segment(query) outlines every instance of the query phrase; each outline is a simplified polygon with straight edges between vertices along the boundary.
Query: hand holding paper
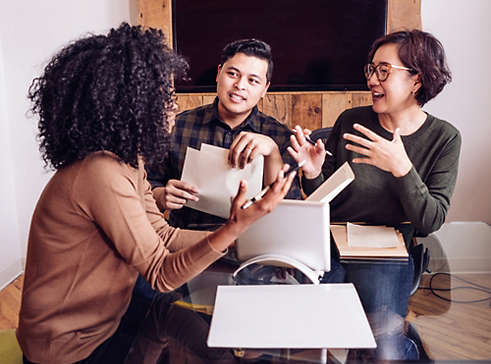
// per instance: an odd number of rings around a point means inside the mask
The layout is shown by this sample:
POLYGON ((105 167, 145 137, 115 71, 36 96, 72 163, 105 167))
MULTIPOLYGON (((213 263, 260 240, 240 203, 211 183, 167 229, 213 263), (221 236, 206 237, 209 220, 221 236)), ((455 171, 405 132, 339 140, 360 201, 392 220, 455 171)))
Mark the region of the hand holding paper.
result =
POLYGON ((162 192, 159 196, 159 203, 163 209, 181 209, 188 200, 199 201, 199 190, 194 186, 188 183, 178 180, 172 179, 167 182, 166 186, 162 188, 162 192))
POLYGON ((261 155, 267 157, 274 153, 281 158, 278 147, 272 138, 266 135, 243 131, 235 138, 229 150, 228 159, 231 166, 235 168, 245 169, 246 165, 252 162, 257 156, 261 155))
POLYGON ((201 211, 225 218, 230 216, 231 201, 238 191, 239 183, 242 179, 247 181, 247 187, 246 198, 250 198, 261 191, 263 176, 262 177, 264 163, 263 156, 259 155, 249 164, 243 169, 232 168, 228 162, 228 150, 223 148, 206 144, 202 144, 201 151, 188 147, 184 163, 181 181, 196 186, 199 190, 199 201, 187 200, 185 206, 201 211))

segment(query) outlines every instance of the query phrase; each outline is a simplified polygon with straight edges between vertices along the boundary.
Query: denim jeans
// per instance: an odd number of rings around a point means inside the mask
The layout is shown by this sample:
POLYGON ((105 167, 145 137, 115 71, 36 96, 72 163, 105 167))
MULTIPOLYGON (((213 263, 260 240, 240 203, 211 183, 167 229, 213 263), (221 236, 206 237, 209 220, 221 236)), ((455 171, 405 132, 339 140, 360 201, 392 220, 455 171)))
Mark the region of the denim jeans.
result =
POLYGON ((371 350, 357 350, 350 354, 352 358, 358 361, 399 360, 418 360, 419 352, 415 342, 406 336, 404 326, 404 321, 407 314, 409 297, 413 280, 414 270, 413 260, 410 256, 408 262, 389 262, 347 263, 343 264, 346 274, 346 281, 354 284, 368 318, 377 343, 377 349, 371 350))
POLYGON ((390 263, 386 262, 352 263, 345 263, 343 266, 346 272, 346 281, 354 284, 366 313, 371 313, 383 310, 393 312, 405 318, 407 314, 408 304, 414 273, 414 266, 412 258, 410 256, 408 262, 396 262, 390 263))

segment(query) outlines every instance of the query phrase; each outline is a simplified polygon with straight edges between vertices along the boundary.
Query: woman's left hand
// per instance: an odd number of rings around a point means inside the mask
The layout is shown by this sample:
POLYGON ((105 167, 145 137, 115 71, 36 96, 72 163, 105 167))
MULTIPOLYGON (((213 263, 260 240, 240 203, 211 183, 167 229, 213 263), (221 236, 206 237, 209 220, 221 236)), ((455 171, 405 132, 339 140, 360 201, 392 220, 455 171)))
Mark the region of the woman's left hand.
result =
POLYGON ((366 156, 365 158, 354 158, 353 162, 373 165, 385 171, 390 172, 396 177, 403 177, 408 173, 412 167, 412 163, 406 153, 398 128, 396 128, 393 134, 393 139, 390 141, 378 135, 369 129, 359 124, 354 124, 354 129, 358 131, 368 138, 364 138, 350 133, 343 134, 344 139, 355 143, 359 145, 349 144, 345 145, 346 149, 366 156))

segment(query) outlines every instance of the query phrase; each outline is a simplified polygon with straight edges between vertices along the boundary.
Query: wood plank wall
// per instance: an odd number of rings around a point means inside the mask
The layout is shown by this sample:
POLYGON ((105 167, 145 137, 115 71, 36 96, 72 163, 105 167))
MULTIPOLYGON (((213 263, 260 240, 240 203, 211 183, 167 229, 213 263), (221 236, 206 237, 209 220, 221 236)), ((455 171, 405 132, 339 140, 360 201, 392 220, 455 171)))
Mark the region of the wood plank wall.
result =
MULTIPOLYGON (((371 99, 369 91, 354 91, 298 92, 269 92, 258 105, 259 109, 291 127, 297 124, 312 129, 323 127, 332 126, 339 114, 345 109, 359 106, 370 105, 371 99)), ((161 28, 168 38, 170 46, 172 43, 172 17, 171 0, 138 0, 139 14, 137 23, 145 27, 161 28)), ((387 33, 400 29, 409 29, 416 28, 421 29, 421 0, 388 0, 387 17, 387 33)), ((215 94, 211 93, 190 94, 180 93, 178 97, 179 111, 187 110, 213 101, 215 94)))

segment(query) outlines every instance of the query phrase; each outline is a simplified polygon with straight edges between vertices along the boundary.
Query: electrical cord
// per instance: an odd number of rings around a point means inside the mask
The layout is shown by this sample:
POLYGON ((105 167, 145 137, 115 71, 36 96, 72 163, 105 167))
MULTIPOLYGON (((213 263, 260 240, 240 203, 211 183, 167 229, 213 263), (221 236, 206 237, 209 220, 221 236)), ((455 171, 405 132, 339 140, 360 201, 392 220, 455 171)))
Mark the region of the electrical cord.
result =
POLYGON ((444 272, 437 272, 432 275, 430 279, 428 287, 418 287, 421 289, 430 290, 431 293, 437 297, 445 301, 453 303, 475 303, 482 302, 491 301, 491 288, 478 284, 457 276, 444 272), (487 298, 472 300, 457 300, 448 298, 441 295, 435 291, 447 291, 464 290, 462 289, 472 290, 482 292, 489 294, 487 298), (457 279, 470 285, 471 286, 460 286, 449 288, 437 288, 433 287, 433 282, 434 278, 441 275, 448 276, 448 277, 457 279))

